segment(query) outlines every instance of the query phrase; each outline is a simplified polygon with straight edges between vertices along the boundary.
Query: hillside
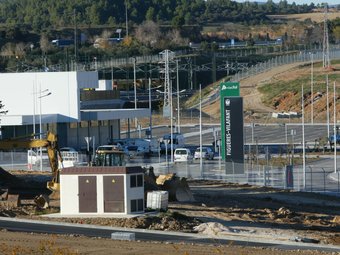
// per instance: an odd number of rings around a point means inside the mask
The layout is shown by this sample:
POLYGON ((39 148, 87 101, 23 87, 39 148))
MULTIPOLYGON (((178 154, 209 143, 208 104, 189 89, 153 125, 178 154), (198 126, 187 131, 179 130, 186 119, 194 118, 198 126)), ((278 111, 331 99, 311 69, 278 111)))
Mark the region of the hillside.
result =
MULTIPOLYGON (((267 119, 271 112, 284 112, 292 111, 301 112, 301 88, 304 84, 304 99, 305 103, 304 107, 306 119, 310 119, 311 107, 311 68, 310 64, 295 63, 272 69, 268 71, 240 81, 241 95, 244 99, 244 110, 247 114, 245 116, 245 121, 252 121, 255 119, 263 117, 267 119)), ((315 121, 324 121, 326 118, 326 76, 328 73, 329 79, 329 105, 330 115, 333 116, 333 84, 340 76, 340 62, 332 64, 336 71, 327 71, 322 68, 321 63, 315 63, 313 70, 313 78, 314 82, 313 91, 314 104, 313 102, 314 118, 315 121)), ((220 117, 219 99, 203 107, 203 111, 207 114, 216 118, 220 117)), ((340 111, 340 106, 337 106, 337 111, 340 111)))
MULTIPOLYGON (((278 15, 268 15, 269 18, 274 21, 275 20, 289 21, 293 20, 300 21, 305 21, 308 19, 309 19, 313 22, 317 22, 318 23, 323 22, 324 18, 324 14, 321 10, 318 12, 304 13, 298 14, 278 15)), ((340 17, 340 11, 334 10, 332 11, 330 11, 327 16, 329 20, 333 20, 340 17)))

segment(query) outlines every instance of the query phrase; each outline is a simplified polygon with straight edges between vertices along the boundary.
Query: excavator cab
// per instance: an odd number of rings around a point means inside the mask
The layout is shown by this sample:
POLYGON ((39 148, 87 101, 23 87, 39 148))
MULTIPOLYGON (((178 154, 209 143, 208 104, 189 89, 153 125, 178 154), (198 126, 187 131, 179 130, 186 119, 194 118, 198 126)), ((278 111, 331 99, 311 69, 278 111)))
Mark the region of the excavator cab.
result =
POLYGON ((126 164, 125 154, 123 151, 117 150, 98 150, 95 155, 94 161, 93 161, 92 165, 95 166, 125 166, 126 164))

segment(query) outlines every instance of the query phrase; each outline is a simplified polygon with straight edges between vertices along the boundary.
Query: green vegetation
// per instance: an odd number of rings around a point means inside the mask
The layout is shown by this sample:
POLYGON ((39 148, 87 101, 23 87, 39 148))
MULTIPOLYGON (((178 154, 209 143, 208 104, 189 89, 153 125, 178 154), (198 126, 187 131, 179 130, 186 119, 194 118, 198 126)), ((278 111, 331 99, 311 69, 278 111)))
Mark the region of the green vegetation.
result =
POLYGON ((288 4, 287 0, 282 0, 279 4, 275 4, 272 0, 268 0, 266 4, 261 4, 250 2, 240 3, 228 0, 223 1, 217 0, 192 0, 182 1, 178 0, 158 1, 147 0, 143 1, 133 0, 120 1, 112 0, 88 1, 83 0, 73 1, 31 0, 2 0, 0 3, 0 23, 4 24, 9 27, 26 26, 28 30, 31 29, 35 31, 48 31, 52 29, 65 28, 75 25, 75 21, 79 26, 86 27, 92 27, 104 25, 116 26, 118 24, 125 24, 125 11, 127 6, 128 19, 131 24, 140 24, 148 20, 163 23, 170 24, 174 27, 179 27, 186 25, 228 21, 235 22, 241 22, 247 24, 258 24, 268 21, 267 14, 278 14, 305 13, 310 11, 315 7, 313 3, 309 5, 305 5, 288 4))
MULTIPOLYGON (((304 87, 304 96, 311 93, 311 88, 310 84, 311 80, 311 75, 306 75, 298 77, 298 79, 283 81, 278 81, 280 82, 265 84, 257 89, 262 93, 262 100, 267 106, 272 106, 276 103, 277 99, 283 96, 287 93, 291 93, 295 95, 294 100, 296 100, 296 103, 301 105, 301 100, 302 84, 304 87)), ((315 92, 317 91, 322 93, 326 93, 326 81, 325 74, 314 74, 313 78, 314 82, 313 91, 315 92)), ((335 74, 329 74, 328 77, 330 82, 336 80, 338 76, 335 74)), ((329 86, 332 87, 331 83, 329 86)))
MULTIPOLYGON (((213 52, 224 51, 230 55, 229 60, 242 62, 242 49, 219 49, 218 42, 224 43, 232 39, 236 41, 246 41, 248 46, 252 45, 256 40, 272 40, 282 36, 284 40, 284 47, 277 47, 271 50, 269 46, 265 55, 271 54, 301 43, 305 44, 309 47, 320 45, 322 34, 320 30, 322 26, 315 23, 296 22, 300 26, 290 23, 289 28, 281 24, 273 24, 267 15, 305 13, 310 12, 316 7, 313 3, 306 5, 288 4, 287 0, 282 0, 277 4, 270 0, 263 4, 248 2, 240 3, 229 0, 169 0, 165 1, 111 0, 90 1, 80 0, 75 1, 27 0, 0 0, 0 72, 14 72, 31 71, 52 70, 69 70, 75 63, 81 63, 86 71, 95 58, 97 62, 118 58, 128 58, 134 56, 157 54, 164 49, 177 50, 188 49, 189 42, 200 43, 199 51, 213 52), (54 39, 67 39, 72 42, 76 42, 76 46, 60 47, 55 46, 50 42, 54 39), (125 39, 120 43, 109 43, 107 39, 120 36, 125 39), (96 49, 93 43, 102 38, 102 42, 96 49), (287 31, 302 34, 299 38, 287 31), (120 34, 116 33, 117 29, 121 29, 120 34)), ((339 39, 340 21, 336 20, 329 25, 331 43, 339 39)), ((267 56, 250 56, 246 61, 251 65, 264 60, 267 56)))

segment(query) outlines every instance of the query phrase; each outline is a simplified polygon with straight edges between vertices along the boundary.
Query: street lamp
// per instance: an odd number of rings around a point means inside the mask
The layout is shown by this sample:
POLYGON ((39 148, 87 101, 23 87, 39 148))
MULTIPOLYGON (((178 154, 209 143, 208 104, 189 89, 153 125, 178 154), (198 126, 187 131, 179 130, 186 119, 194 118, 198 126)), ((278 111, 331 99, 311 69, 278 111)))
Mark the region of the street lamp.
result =
MULTIPOLYGON (((42 139, 42 98, 46 97, 52 94, 48 89, 41 91, 41 86, 40 88, 39 93, 40 105, 39 122, 39 138, 42 139), (45 91, 47 94, 42 95, 45 91)), ((42 171, 42 147, 40 147, 40 171, 42 171)))
POLYGON ((200 177, 203 178, 203 164, 202 147, 202 93, 201 84, 199 84, 199 119, 200 137, 200 177))
POLYGON ((179 73, 178 66, 179 60, 176 60, 177 74, 177 80, 176 78, 177 82, 177 132, 180 133, 180 114, 179 97, 179 73))
POLYGON ((294 154, 295 150, 294 137, 296 134, 296 130, 292 129, 291 132, 292 146, 292 150, 291 163, 292 167, 294 164, 294 154))
POLYGON ((313 89, 313 82, 314 84, 313 79, 313 52, 310 52, 311 60, 311 124, 313 124, 313 117, 314 113, 313 111, 314 105, 313 107, 314 99, 313 92, 314 94, 313 89))
MULTIPOLYGON (((134 56, 133 61, 133 65, 134 81, 134 101, 135 109, 137 109, 137 92, 136 77, 136 59, 134 56)), ((135 118, 135 126, 137 129, 137 118, 135 118)))
POLYGON ((180 102, 179 97, 180 99, 180 93, 182 93, 186 91, 185 89, 184 89, 180 91, 179 92, 179 88, 177 84, 177 130, 179 134, 180 132, 180 102))

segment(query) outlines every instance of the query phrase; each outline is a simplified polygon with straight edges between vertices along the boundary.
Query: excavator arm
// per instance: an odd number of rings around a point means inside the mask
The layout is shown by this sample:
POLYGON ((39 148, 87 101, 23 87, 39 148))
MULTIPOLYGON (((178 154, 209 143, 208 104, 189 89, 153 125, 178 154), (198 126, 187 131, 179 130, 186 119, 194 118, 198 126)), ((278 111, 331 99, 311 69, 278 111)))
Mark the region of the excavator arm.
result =
POLYGON ((59 177, 58 160, 58 156, 61 162, 62 160, 61 154, 59 150, 57 135, 48 131, 46 139, 19 139, 21 138, 14 139, 0 140, 0 150, 21 149, 27 149, 38 148, 43 147, 47 149, 48 156, 50 165, 52 172, 52 181, 47 183, 47 188, 53 191, 59 191, 59 177))

